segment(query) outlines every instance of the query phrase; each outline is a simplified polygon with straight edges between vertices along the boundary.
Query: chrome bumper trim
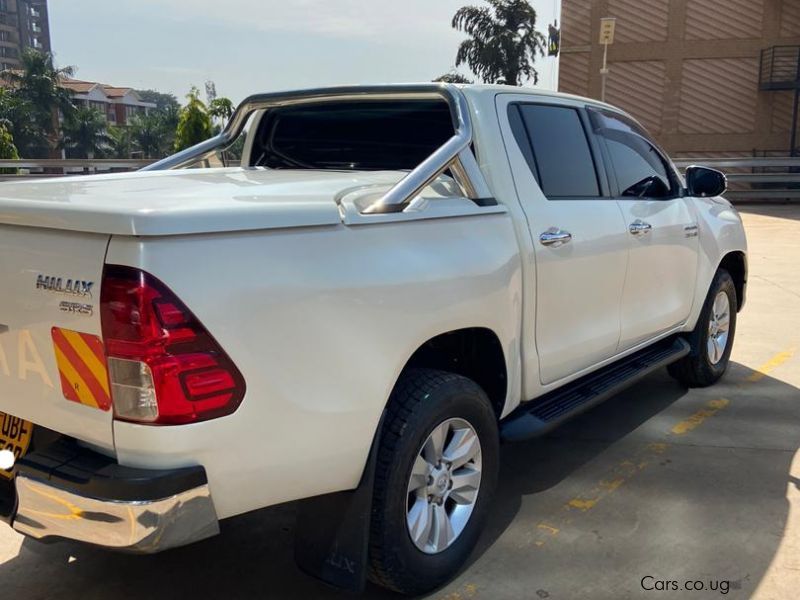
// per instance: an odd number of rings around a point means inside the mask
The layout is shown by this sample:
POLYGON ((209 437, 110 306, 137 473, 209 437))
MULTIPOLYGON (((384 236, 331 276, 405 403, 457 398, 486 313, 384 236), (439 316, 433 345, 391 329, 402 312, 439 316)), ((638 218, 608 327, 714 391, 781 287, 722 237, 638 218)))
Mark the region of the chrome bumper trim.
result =
POLYGON ((192 543, 219 534, 218 520, 208 486, 203 485, 169 497, 152 501, 118 501, 83 497, 21 474, 15 479, 19 506, 12 525, 16 531, 34 538, 60 537, 132 553, 149 554, 192 543))

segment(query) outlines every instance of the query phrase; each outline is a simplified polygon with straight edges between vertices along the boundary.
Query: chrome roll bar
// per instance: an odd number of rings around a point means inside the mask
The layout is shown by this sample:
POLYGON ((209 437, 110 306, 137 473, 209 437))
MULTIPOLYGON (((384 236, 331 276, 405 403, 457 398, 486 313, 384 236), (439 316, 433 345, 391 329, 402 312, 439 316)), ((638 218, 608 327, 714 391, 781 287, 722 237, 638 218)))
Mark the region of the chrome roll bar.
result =
POLYGON ((237 108, 223 131, 215 137, 159 161, 142 169, 142 171, 180 169, 210 157, 218 150, 229 146, 240 136, 253 113, 291 105, 312 104, 348 100, 442 99, 448 103, 453 120, 454 135, 376 201, 362 211, 366 214, 403 212, 415 197, 445 171, 449 169, 467 197, 474 200, 488 199, 491 195, 472 151, 473 130, 467 101, 460 89, 452 84, 432 83, 370 86, 350 86, 253 95, 244 100, 237 108))

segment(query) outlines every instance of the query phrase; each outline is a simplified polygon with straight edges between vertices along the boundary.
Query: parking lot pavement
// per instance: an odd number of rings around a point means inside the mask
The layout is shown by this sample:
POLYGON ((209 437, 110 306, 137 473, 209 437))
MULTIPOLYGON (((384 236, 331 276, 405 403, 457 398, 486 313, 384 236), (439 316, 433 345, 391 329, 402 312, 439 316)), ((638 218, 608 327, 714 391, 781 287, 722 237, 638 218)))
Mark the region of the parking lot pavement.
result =
MULTIPOLYGON (((750 244, 750 272, 746 310, 740 315, 731 371, 718 386, 689 392, 660 372, 545 438, 503 448, 501 484, 488 528, 469 564, 454 582, 429 597, 444 600, 546 598, 783 598, 797 597, 800 577, 800 206, 743 208, 750 244), (686 583, 705 590, 685 590, 686 583)), ((7 527, 0 528, 0 594, 5 598, 171 598, 196 597, 323 598, 346 597, 302 575, 293 563, 294 508, 285 506, 253 513, 224 523, 221 537, 149 558, 118 555, 70 543, 47 545, 23 539, 7 527)), ((397 597, 370 586, 365 598, 397 597)))

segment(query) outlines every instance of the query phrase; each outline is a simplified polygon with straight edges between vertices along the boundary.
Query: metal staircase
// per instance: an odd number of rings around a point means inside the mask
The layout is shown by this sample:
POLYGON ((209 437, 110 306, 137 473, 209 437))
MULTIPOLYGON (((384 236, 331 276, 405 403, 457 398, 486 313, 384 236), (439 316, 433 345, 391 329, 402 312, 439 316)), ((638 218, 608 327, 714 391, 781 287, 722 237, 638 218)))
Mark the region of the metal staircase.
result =
POLYGON ((790 150, 792 156, 798 156, 797 137, 798 115, 800 104, 800 46, 774 46, 761 51, 760 82, 759 86, 762 91, 795 91, 794 98, 791 141, 790 150))

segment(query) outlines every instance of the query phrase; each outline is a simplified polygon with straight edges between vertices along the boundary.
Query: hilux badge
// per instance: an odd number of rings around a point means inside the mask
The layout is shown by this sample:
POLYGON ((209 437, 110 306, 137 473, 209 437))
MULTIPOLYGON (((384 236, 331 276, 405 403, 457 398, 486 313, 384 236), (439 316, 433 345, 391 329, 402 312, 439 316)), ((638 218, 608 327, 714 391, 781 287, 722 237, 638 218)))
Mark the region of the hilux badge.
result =
POLYGON ((36 282, 36 289, 51 292, 81 297, 92 296, 92 289, 95 282, 77 279, 65 278, 53 276, 38 275, 36 282))

